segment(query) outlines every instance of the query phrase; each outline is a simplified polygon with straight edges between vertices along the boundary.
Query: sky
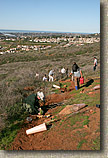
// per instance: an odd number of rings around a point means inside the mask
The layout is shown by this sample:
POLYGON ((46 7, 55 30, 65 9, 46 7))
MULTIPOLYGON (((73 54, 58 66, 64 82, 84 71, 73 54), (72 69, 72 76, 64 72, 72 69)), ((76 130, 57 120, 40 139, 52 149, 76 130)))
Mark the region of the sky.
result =
POLYGON ((72 32, 93 33, 100 33, 100 0, 0 0, 0 29, 21 30, 26 30, 47 31, 68 32, 72 32))

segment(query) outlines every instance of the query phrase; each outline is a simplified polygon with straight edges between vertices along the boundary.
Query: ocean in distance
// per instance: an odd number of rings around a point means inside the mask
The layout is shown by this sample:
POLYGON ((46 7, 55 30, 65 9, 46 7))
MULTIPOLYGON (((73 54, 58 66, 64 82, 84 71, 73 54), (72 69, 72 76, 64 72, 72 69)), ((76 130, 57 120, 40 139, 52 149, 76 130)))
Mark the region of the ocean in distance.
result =
POLYGON ((28 30, 12 30, 0 29, 0 33, 73 33, 86 34, 91 34, 93 33, 88 33, 74 32, 67 32, 53 31, 42 31, 28 30))

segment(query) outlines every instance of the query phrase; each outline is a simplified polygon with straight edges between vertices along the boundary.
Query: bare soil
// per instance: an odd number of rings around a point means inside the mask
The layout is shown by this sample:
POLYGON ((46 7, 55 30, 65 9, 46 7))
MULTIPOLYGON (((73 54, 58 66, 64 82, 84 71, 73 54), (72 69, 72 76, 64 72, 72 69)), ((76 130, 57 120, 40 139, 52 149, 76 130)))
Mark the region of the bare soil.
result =
MULTIPOLYGON (((56 107, 48 110, 47 113, 51 114, 54 118, 56 115, 58 119, 59 117, 59 120, 53 123, 52 123, 50 127, 47 126, 47 131, 42 132, 29 135, 26 134, 26 130, 38 125, 39 125, 47 121, 52 119, 50 118, 38 118, 34 116, 31 116, 33 120, 32 121, 31 123, 26 121, 26 119, 24 123, 20 130, 19 130, 17 135, 13 142, 11 148, 8 150, 94 150, 91 148, 91 144, 93 144, 93 140, 95 140, 99 135, 100 137, 100 129, 99 131, 100 123, 100 108, 94 107, 95 106, 90 107, 86 107, 80 110, 79 116, 81 116, 83 112, 83 116, 89 116, 89 123, 88 125, 84 125, 81 127, 83 119, 82 121, 78 121, 72 126, 70 123, 70 118, 74 120, 75 115, 72 115, 71 117, 67 117, 67 115, 63 116, 57 114, 56 112, 61 110, 62 106, 58 106, 56 107)), ((46 106, 51 104, 54 103, 58 103, 66 100, 70 98, 74 97, 75 94, 70 94, 69 92, 71 91, 66 91, 66 92, 58 94, 52 94, 47 97, 47 99, 46 106)), ((96 91, 91 93, 87 92, 89 96, 90 95, 94 95, 94 93, 100 93, 100 89, 96 91)), ((74 87, 73 81, 66 81, 71 83, 70 89, 72 90, 74 87)))

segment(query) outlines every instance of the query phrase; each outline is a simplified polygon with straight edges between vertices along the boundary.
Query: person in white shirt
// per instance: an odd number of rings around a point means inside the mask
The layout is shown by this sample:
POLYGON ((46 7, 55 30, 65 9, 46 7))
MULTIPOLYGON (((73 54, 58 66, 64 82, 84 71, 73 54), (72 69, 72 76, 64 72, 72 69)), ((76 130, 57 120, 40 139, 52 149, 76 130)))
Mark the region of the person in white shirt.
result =
POLYGON ((94 57, 94 65, 93 69, 95 72, 97 65, 97 59, 98 58, 94 57))
POLYGON ((65 68, 63 68, 61 69, 61 73, 62 79, 64 76, 64 75, 66 72, 65 68))
POLYGON ((53 83, 53 80, 54 70, 50 70, 49 75, 49 82, 52 81, 53 83))
POLYGON ((43 81, 47 81, 47 78, 46 73, 43 78, 43 81))

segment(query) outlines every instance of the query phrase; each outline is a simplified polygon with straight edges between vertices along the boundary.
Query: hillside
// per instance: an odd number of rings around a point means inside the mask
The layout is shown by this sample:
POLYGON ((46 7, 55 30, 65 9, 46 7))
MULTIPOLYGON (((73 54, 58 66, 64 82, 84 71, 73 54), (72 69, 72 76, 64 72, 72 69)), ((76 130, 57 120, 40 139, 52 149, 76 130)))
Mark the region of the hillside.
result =
POLYGON ((2 120, 1 129, 0 141, 1 149, 18 150, 100 150, 100 109, 96 107, 96 104, 100 104, 100 89, 96 90, 92 89, 97 85, 100 85, 100 43, 94 43, 92 44, 86 44, 82 46, 76 46, 74 45, 67 48, 58 47, 54 47, 48 50, 35 52, 35 51, 28 52, 24 52, 13 54, 6 54, 0 57, 0 96, 0 112, 2 120), (46 100, 46 114, 51 114, 50 121, 51 118, 59 120, 51 124, 51 128, 44 132, 27 136, 25 132, 28 129, 42 123, 48 119, 44 118, 39 119, 33 116, 31 116, 33 120, 31 123, 27 122, 26 119, 29 115, 24 112, 21 107, 21 102, 24 97, 36 92, 40 89, 44 91, 45 95, 48 100, 46 100), (59 77, 59 70, 63 67, 68 68, 70 73, 72 65, 74 61, 79 65, 83 73, 84 79, 84 83, 77 92, 74 87, 74 82, 70 81, 70 77, 61 81, 59 77), (69 116, 69 114, 59 115, 60 111, 62 111, 67 105, 80 104, 85 102, 86 107, 82 109, 76 114, 69 116), (51 82, 42 83, 42 77, 49 72, 52 68, 55 69, 56 79, 53 83, 51 82), (67 85, 67 90, 63 94, 61 91, 53 89, 52 86, 54 84, 60 85, 60 81, 61 82, 62 86, 67 85), (93 57, 96 56, 98 60, 98 66, 96 72, 93 72, 93 57), (40 75, 39 81, 35 76, 37 71, 40 75), (29 87, 28 91, 24 89, 25 87, 29 87), (30 142, 30 146, 27 146, 28 142, 30 142))

